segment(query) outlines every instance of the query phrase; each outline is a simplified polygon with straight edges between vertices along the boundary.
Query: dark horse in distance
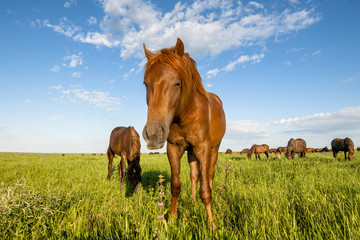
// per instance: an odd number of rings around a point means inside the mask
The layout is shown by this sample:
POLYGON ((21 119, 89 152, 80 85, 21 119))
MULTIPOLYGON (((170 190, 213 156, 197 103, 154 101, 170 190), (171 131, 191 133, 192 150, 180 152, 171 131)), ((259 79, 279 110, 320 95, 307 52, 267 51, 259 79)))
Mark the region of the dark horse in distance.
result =
POLYGON ((354 146, 353 142, 350 138, 346 137, 345 139, 336 138, 332 140, 331 144, 334 158, 336 158, 339 151, 344 151, 345 159, 352 160, 353 160, 354 156, 354 146))
POLYGON ((144 82, 146 89, 146 98, 148 109, 147 122, 143 130, 143 137, 149 149, 160 149, 167 140, 167 154, 171 169, 171 209, 170 214, 172 218, 177 218, 177 203, 181 188, 180 177, 180 161, 183 154, 187 150, 192 186, 192 198, 195 203, 196 186, 200 177, 200 198, 205 206, 209 222, 213 228, 217 228, 213 221, 212 206, 212 191, 215 165, 217 161, 219 147, 225 132, 225 115, 220 98, 214 94, 206 91, 203 85, 194 60, 184 51, 184 43, 178 38, 175 47, 163 49, 154 53, 150 51, 144 46, 145 55, 147 59, 147 63, 145 67, 144 82))
POLYGON ((256 160, 258 157, 260 161, 261 160, 260 155, 260 153, 265 153, 265 154, 268 160, 268 158, 269 146, 266 144, 258 145, 254 144, 250 149, 247 155, 248 160, 250 160, 253 154, 255 154, 256 160))
POLYGON ((108 168, 108 172, 107 179, 110 180, 110 172, 112 168, 113 160, 115 154, 121 157, 121 160, 118 166, 119 176, 119 180, 122 187, 127 172, 129 180, 133 186, 133 190, 137 190, 141 181, 141 174, 142 170, 140 166, 140 144, 139 135, 133 127, 115 127, 111 133, 109 146, 107 151, 108 161, 109 159, 108 168), (126 162, 127 160, 128 168, 126 172, 126 162))
POLYGON ((295 153, 297 153, 299 158, 305 157, 306 153, 306 141, 301 138, 297 138, 295 141, 292 137, 288 142, 286 154, 287 159, 294 159, 295 155, 295 153))

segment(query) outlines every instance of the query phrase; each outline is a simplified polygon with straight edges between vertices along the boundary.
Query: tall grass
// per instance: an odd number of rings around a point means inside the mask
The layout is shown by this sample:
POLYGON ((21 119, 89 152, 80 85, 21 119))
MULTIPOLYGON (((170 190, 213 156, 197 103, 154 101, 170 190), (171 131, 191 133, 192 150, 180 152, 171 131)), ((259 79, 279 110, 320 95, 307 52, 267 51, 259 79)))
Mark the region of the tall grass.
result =
MULTIPOLYGON (((107 156, 71 154, 50 154, 0 153, 0 239, 91 239, 205 239, 209 238, 234 239, 360 239, 360 154, 356 153, 354 161, 345 161, 342 155, 335 160, 330 153, 308 154, 306 158, 289 161, 285 159, 271 160, 246 160, 245 155, 233 154, 228 155, 220 154, 216 168, 213 193, 213 209, 215 221, 220 230, 214 231, 209 230, 205 209, 198 195, 196 205, 192 204, 190 175, 186 156, 182 158, 181 173, 182 190, 178 204, 178 219, 164 224, 160 229, 158 220, 159 184, 159 174, 163 175, 165 180, 163 184, 165 193, 164 202, 165 219, 168 221, 171 195, 170 186, 170 169, 166 155, 141 155, 142 177, 142 189, 134 195, 128 182, 120 189, 117 169, 113 167, 111 180, 107 181, 107 156)), ((116 164, 120 163, 117 157, 116 164)))

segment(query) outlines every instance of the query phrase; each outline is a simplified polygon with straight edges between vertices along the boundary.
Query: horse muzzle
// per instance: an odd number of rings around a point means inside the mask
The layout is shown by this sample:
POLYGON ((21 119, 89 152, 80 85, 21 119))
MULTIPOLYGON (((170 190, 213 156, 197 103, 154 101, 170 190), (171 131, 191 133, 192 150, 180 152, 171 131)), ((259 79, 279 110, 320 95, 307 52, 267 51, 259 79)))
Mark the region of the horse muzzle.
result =
POLYGON ((168 133, 168 132, 163 124, 154 125, 150 125, 146 124, 144 128, 142 133, 143 137, 147 144, 147 148, 151 150, 159 149, 163 147, 167 137, 168 133))

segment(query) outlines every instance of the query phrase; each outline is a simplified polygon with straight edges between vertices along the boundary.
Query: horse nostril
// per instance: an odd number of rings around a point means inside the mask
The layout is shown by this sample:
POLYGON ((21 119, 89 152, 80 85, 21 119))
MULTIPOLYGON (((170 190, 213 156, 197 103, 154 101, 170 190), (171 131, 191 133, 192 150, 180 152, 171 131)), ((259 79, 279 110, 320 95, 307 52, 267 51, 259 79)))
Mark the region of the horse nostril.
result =
POLYGON ((164 126, 161 126, 161 132, 162 138, 165 134, 165 130, 164 126))
POLYGON ((145 126, 145 130, 146 138, 149 139, 148 131, 147 130, 147 126, 145 126))

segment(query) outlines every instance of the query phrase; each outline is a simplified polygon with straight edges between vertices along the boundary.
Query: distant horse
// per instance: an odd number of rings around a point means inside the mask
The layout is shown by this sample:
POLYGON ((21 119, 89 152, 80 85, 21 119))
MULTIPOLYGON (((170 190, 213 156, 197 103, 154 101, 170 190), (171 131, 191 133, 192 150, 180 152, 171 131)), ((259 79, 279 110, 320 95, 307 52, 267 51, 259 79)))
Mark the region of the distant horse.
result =
POLYGON ((219 147, 225 132, 225 115, 220 98, 214 94, 206 91, 203 85, 194 60, 184 51, 184 43, 178 38, 175 47, 163 49, 154 53, 150 52, 144 45, 145 55, 148 61, 145 67, 144 82, 146 89, 146 99, 148 106, 147 122, 143 130, 143 137, 147 144, 148 149, 160 149, 167 140, 167 153, 171 168, 171 209, 170 214, 172 218, 177 218, 177 203, 181 188, 180 177, 180 160, 183 154, 187 150, 191 173, 192 189, 192 198, 195 203, 196 185, 200 176, 200 197, 205 206, 209 222, 215 229, 211 207, 212 199, 212 191, 215 165, 217 161, 219 147))
POLYGON ((360 151, 360 147, 357 147, 357 150, 360 151))
POLYGON ((282 158, 281 157, 281 153, 282 153, 286 154, 287 148, 288 147, 278 147, 276 150, 275 154, 278 159, 282 158))
POLYGON ((330 151, 326 145, 325 147, 320 150, 320 152, 329 152, 330 151))
POLYGON ((230 149, 227 149, 225 153, 226 154, 232 154, 234 152, 230 149))
POLYGON ((254 144, 250 149, 248 154, 247 156, 248 160, 250 160, 252 156, 252 154, 255 154, 256 160, 258 157, 260 161, 261 160, 260 155, 260 153, 265 153, 265 154, 268 159, 269 146, 266 144, 258 145, 254 144))
POLYGON ((305 152, 307 153, 311 153, 315 152, 315 149, 313 148, 306 148, 305 152))
POLYGON ((139 135, 133 127, 115 127, 111 133, 109 146, 107 151, 108 161, 108 172, 107 179, 110 180, 110 172, 112 168, 113 160, 115 154, 121 157, 121 160, 118 166, 119 176, 119 180, 122 187, 127 172, 129 181, 132 183, 134 192, 137 190, 141 181, 141 174, 142 170, 140 166, 140 144, 139 135), (128 168, 126 172, 126 162, 127 160, 128 168))
POLYGON ((299 158, 305 157, 306 153, 306 143, 304 139, 299 138, 295 140, 292 137, 288 142, 286 156, 289 159, 294 159, 295 153, 297 153, 299 158))
POLYGON ((239 153, 242 154, 249 154, 247 153, 251 150, 249 148, 245 148, 239 153))
POLYGON ((336 158, 339 151, 344 151, 345 159, 352 160, 354 157, 354 146, 353 142, 350 138, 346 137, 345 139, 336 138, 333 140, 332 140, 331 144, 334 158, 336 158), (348 156, 347 154, 348 151, 348 156))

